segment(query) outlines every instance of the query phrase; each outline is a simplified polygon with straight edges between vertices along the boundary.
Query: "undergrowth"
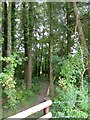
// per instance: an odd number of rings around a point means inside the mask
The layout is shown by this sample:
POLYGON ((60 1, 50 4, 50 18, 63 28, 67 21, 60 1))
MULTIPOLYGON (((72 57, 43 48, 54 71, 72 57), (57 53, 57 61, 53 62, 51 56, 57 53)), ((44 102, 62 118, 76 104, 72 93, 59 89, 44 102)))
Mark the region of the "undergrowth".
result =
POLYGON ((35 102, 37 94, 38 94, 41 87, 40 83, 37 79, 38 83, 37 81, 36 83, 34 79, 32 83, 32 88, 30 89, 26 89, 25 86, 24 82, 21 82, 19 85, 17 82, 16 88, 16 92, 17 90, 16 95, 16 102, 17 102, 15 107, 13 108, 11 108, 9 107, 7 101, 3 106, 3 112, 2 116, 3 118, 7 118, 7 117, 17 113, 31 107, 34 102, 35 102))

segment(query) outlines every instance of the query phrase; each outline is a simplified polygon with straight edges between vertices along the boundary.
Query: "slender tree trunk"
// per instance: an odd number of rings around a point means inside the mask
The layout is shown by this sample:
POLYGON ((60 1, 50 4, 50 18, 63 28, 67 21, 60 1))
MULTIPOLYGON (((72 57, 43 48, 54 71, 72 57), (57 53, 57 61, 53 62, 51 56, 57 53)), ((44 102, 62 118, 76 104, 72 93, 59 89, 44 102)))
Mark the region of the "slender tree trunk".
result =
POLYGON ((40 60, 38 63, 38 77, 40 77, 40 60))
POLYGON ((11 2, 11 12, 12 10, 11 15, 11 30, 12 42, 12 52, 14 49, 15 37, 15 23, 16 25, 15 20, 15 2, 11 2))
MULTIPOLYGON (((88 45, 88 49, 89 53, 88 58, 88 71, 89 83, 90 81, 90 39, 87 40, 89 40, 88 45)), ((90 33, 89 32, 89 34, 90 34, 90 33)))
MULTIPOLYGON (((3 15, 2 20, 2 34, 3 32, 2 36, 4 39, 4 41, 2 45, 2 55, 3 57, 7 57, 7 19, 8 21, 7 16, 7 3, 5 1, 3 4, 3 10, 2 17, 3 15)), ((6 66, 6 62, 3 61, 2 64, 2 68, 3 70, 6 66)))
POLYGON ((21 19, 23 31, 24 41, 23 39, 24 43, 25 55, 25 56, 27 59, 25 62, 24 67, 24 80, 27 88, 27 83, 28 73, 28 49, 27 45, 28 47, 27 38, 28 40, 27 35, 27 19, 26 12, 27 14, 26 3, 24 1, 22 4, 22 21, 21 19))
MULTIPOLYGON (((2 111, 3 113, 2 108, 2 94, 0 94, 0 102, 1 100, 0 105, 0 119, 2 119, 2 111)), ((2 42, 0 40, 0 56, 2 56, 2 42)), ((2 39, 2 24, 3 23, 1 22, 0 26, 0 35, 2 39)), ((0 74, 2 71, 2 61, 0 61, 0 74)), ((0 13, 2 14, 2 3, 0 3, 0 13)), ((2 93, 2 86, 0 81, 0 93, 2 93)), ((3 21, 2 20, 2 16, 1 17, 1 21, 3 21)))
MULTIPOLYGON (((39 59, 37 63, 38 63, 37 68, 38 77, 40 77, 40 73, 41 61, 41 55, 37 56, 39 57, 39 59)), ((39 50, 40 52, 40 47, 38 48, 39 50)))
POLYGON ((47 59, 45 55, 45 76, 46 78, 47 76, 47 60, 46 59, 47 59))
POLYGON ((34 73, 35 77, 38 76, 37 69, 38 69, 37 60, 37 43, 35 46, 35 60, 34 69, 34 73))
POLYGON ((32 80, 32 25, 31 27, 32 23, 32 18, 31 20, 32 14, 31 15, 32 11, 32 8, 31 3, 28 4, 29 8, 29 10, 27 11, 26 3, 24 1, 22 4, 23 6, 23 10, 22 8, 23 14, 23 21, 22 19, 24 31, 23 34, 24 32, 24 43, 25 53, 25 57, 27 57, 27 59, 25 63, 25 69, 24 74, 25 72, 25 77, 24 80, 25 78, 26 88, 31 88, 32 80), (28 38, 28 34, 29 32, 29 36, 28 38), (28 17, 27 14, 27 12, 28 13, 28 17), (28 24, 28 29, 27 27, 28 24))
MULTIPOLYGON (((88 20, 88 27, 87 25, 88 29, 88 119, 90 119, 90 105, 89 107, 90 101, 90 20, 88 20)), ((90 5, 88 3, 89 7, 88 5, 88 11, 90 11, 90 5)))
MULTIPOLYGON (((35 41, 34 45, 35 43, 35 53, 34 51, 35 58, 33 64, 34 68, 33 71, 34 77, 38 76, 37 71, 38 68, 37 63, 38 62, 37 59, 37 43, 35 41)), ((36 41, 37 41, 36 37, 35 40, 36 41)))
POLYGON ((12 47, 12 43, 11 38, 12 40, 11 35, 11 2, 9 2, 8 5, 8 29, 7 38, 8 36, 7 45, 7 57, 10 57, 11 55, 12 47))
POLYGON ((30 48, 28 50, 28 72, 27 85, 28 88, 31 88, 32 82, 32 31, 30 29, 29 33, 30 39, 30 48))
MULTIPOLYGON (((27 70, 28 68, 27 72, 27 76, 28 74, 27 79, 27 88, 31 88, 32 82, 32 35, 30 35, 30 45, 31 43, 30 48, 28 51, 28 63, 27 70)), ((31 32, 30 34, 32 34, 31 32)))
POLYGON ((29 5, 28 15, 29 21, 29 28, 28 26, 29 30, 28 28, 29 31, 28 44, 27 43, 28 47, 28 55, 27 68, 27 88, 31 88, 32 84, 32 41, 33 35, 32 37, 33 27, 33 22, 32 24, 33 17, 33 12, 32 7, 33 7, 31 2, 27 5, 29 5))
POLYGON ((50 9, 49 8, 50 12, 49 10, 50 14, 50 33, 49 46, 49 56, 50 70, 50 95, 52 99, 54 95, 54 83, 53 85, 54 79, 53 74, 53 70, 52 57, 53 48, 52 39, 52 24, 53 26, 52 21, 52 3, 49 3, 50 7, 49 5, 50 9))
MULTIPOLYGON (((2 39, 2 17, 1 15, 1 19, 0 30, 0 35, 2 39)), ((0 56, 2 56, 2 41, 0 41, 0 56)), ((2 71, 2 61, 0 61, 0 74, 2 71)), ((2 15, 2 10, 3 6, 2 8, 2 3, 0 3, 0 12, 2 15)), ((0 92, 1 92, 1 91, 0 90, 0 92)), ((0 110, 1 110, 1 109, 0 108, 0 110)))
POLYGON ((71 25, 70 20, 70 10, 69 12, 70 8, 70 3, 66 2, 66 9, 67 15, 66 13, 67 25, 67 56, 69 52, 70 54, 71 52, 72 43, 71 38, 71 32, 70 23, 71 25))
POLYGON ((43 60, 43 42, 42 44, 41 48, 42 46, 41 57, 41 72, 44 73, 42 72, 43 60))
POLYGON ((36 58, 35 65, 35 76, 37 76, 37 56, 34 58, 36 58))
MULTIPOLYGON (((88 27, 87 25, 88 29, 88 74, 89 80, 90 82, 90 26, 89 28, 90 24, 90 21, 88 19, 88 27)), ((90 5, 88 9, 89 11, 90 9, 90 5)), ((89 83, 89 84, 90 84, 90 83, 89 83)))

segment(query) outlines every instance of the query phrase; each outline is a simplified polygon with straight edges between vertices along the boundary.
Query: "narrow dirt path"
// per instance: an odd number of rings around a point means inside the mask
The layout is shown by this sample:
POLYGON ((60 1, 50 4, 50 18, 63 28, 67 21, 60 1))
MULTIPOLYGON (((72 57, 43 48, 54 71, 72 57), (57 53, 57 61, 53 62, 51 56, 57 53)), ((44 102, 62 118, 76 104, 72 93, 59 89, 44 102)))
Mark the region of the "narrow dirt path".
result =
POLYGON ((44 101, 44 97, 46 96, 49 85, 49 83, 47 82, 43 82, 45 81, 41 82, 41 89, 39 95, 38 95, 35 103, 33 104, 35 105, 39 104, 44 101))
MULTIPOLYGON (((37 95, 36 100, 33 104, 32 106, 38 105, 39 104, 43 102, 45 97, 46 96, 49 85, 50 84, 46 81, 42 81, 41 84, 41 89, 39 93, 39 95, 37 95)), ((29 118, 37 118, 43 115, 43 110, 40 112, 36 113, 33 115, 29 116, 29 118)))

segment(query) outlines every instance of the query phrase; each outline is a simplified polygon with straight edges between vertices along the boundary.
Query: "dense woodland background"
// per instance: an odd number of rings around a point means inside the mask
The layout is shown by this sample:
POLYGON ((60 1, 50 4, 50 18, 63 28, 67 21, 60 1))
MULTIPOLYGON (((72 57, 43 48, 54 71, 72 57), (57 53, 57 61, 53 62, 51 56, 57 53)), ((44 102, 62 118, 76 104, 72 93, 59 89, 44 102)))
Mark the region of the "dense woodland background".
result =
MULTIPOLYGON (((49 3, 49 2, 44 3, 34 2, 7 2, 9 1, 0 3, 0 9, 2 13, 2 20, 1 24, 2 30, 2 38, 0 38, 0 81, 2 88, 2 103, 3 111, 8 110, 16 110, 19 105, 28 103, 31 104, 35 98, 35 96, 39 91, 41 87, 40 85, 40 81, 46 81, 50 83, 49 91, 49 95, 55 104, 53 104, 51 110, 54 117, 69 116, 74 116, 82 118, 87 118, 90 107, 88 110, 88 93, 89 95, 88 86, 88 82, 90 79, 90 25, 89 18, 90 12, 89 3, 84 3, 66 2, 53 2, 49 3)), ((4 114, 3 117, 9 116, 4 114)))

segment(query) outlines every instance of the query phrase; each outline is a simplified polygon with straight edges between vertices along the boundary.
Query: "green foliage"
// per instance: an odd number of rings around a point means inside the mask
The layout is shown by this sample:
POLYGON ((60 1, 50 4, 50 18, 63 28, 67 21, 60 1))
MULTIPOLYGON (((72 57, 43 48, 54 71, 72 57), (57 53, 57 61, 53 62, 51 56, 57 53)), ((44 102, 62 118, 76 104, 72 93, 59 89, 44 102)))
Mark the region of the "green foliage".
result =
POLYGON ((30 99, 33 95, 33 93, 31 89, 27 90, 25 88, 23 92, 23 89, 18 89, 16 96, 17 104, 22 102, 26 100, 26 99, 30 99))
POLYGON ((16 95, 17 103, 19 103, 26 100, 31 98, 34 94, 38 94, 38 93, 41 87, 40 84, 39 80, 38 82, 35 82, 36 79, 32 79, 35 81, 32 83, 32 88, 30 89, 26 89, 25 84, 24 84, 22 80, 21 83, 22 84, 18 84, 16 85, 17 93, 16 95))
POLYGON ((85 67, 84 61, 81 55, 80 51, 78 51, 75 55, 69 54, 67 59, 63 58, 62 59, 57 55, 56 54, 53 58, 53 63, 55 63, 54 68, 55 75, 56 79, 56 81, 60 82, 58 83, 65 87, 65 84, 68 88, 69 87, 71 83, 77 85, 77 86, 81 86, 82 82, 81 84, 82 80, 81 81, 82 75, 84 79, 84 74, 83 74, 86 68, 85 67))
MULTIPOLYGON (((3 116, 3 118, 5 118, 14 114, 19 113, 19 112, 25 110, 23 109, 27 109, 27 108, 32 106, 32 104, 36 101, 36 97, 41 87, 39 82, 35 83, 35 82, 32 83, 32 87, 33 85, 32 89, 26 89, 26 87, 23 81, 25 80, 18 80, 16 81, 21 81, 21 83, 20 84, 16 83, 16 106, 13 108, 16 108, 12 110, 11 108, 9 109, 7 109, 7 111, 8 112, 4 111, 3 116), (38 92, 37 90, 38 88, 38 92)), ((37 79, 33 79, 34 81, 37 79)), ((5 106, 4 107, 5 109, 5 106)))
POLYGON ((5 93, 7 97, 8 101, 7 100, 8 104, 6 105, 6 109, 8 107, 14 107, 16 103, 16 94, 15 85, 16 83, 13 79, 14 69, 13 69, 9 66, 8 65, 4 72, 3 71, 0 75, 0 82, 2 85, 3 89, 3 93, 5 93))
POLYGON ((4 69, 0 74, 0 82, 2 85, 3 91, 3 95, 4 93, 7 97, 7 103, 5 107, 7 108, 14 107, 15 107, 16 103, 16 91, 15 87, 16 83, 14 79, 15 68, 17 67, 17 64, 21 65, 22 63, 22 59, 18 59, 17 61, 16 57, 17 59, 17 54, 13 54, 15 55, 11 55, 10 57, 4 57, 4 58, 0 56, 0 61, 4 61, 8 64, 7 65, 4 69))
POLYGON ((81 73, 83 70, 83 65, 81 59, 82 59, 79 53, 76 53, 75 56, 69 55, 67 60, 64 61, 62 66, 61 69, 60 75, 64 77, 68 82, 76 82, 76 79, 80 79, 81 73))
POLYGON ((56 80, 59 79, 61 67, 62 63, 64 59, 62 57, 62 60, 60 56, 55 54, 54 56, 53 54, 53 56, 52 60, 53 58, 54 70, 56 80))
POLYGON ((55 97, 52 109, 53 115, 54 117, 67 116, 83 118, 87 118, 88 116, 88 90, 87 79, 83 73, 83 89, 82 91, 81 81, 82 83, 81 78, 82 73, 85 69, 85 64, 80 52, 79 50, 77 53, 72 56, 73 55, 69 54, 67 59, 63 59, 63 60, 58 56, 53 57, 53 62, 55 63, 54 70, 56 74, 56 83, 57 85, 55 91, 55 97))
POLYGON ((86 88, 83 92, 79 90, 73 86, 71 90, 71 88, 66 91, 61 90, 59 86, 56 86, 56 94, 52 108, 52 112, 54 117, 69 116, 73 117, 86 118, 88 117, 88 91, 86 91, 86 88))
MULTIPOLYGON (((55 111, 55 116, 72 115, 73 117, 75 113, 76 116, 87 116, 87 103, 83 101, 88 100, 87 93, 87 82, 86 78, 84 78, 84 73, 86 63, 87 63, 85 58, 83 58, 84 53, 81 54, 80 48, 76 48, 78 45, 77 41, 80 41, 79 35, 73 32, 77 32, 77 24, 75 27, 75 19, 76 19, 74 15, 72 5, 69 4, 71 3, 66 3, 63 2, 62 4, 56 3, 52 3, 52 11, 49 9, 50 5, 46 3, 14 3, 14 8, 12 5, 11 23, 11 27, 12 31, 7 32, 11 34, 12 42, 11 49, 12 47, 12 55, 9 57, 4 57, 4 58, 0 56, 0 64, 3 60, 4 61, 8 64, 7 65, 5 69, 4 67, 2 73, 0 73, 0 82, 2 85, 3 91, 3 95, 7 96, 8 102, 7 107, 14 107, 16 103, 19 104, 23 101, 30 101, 33 95, 38 93, 40 87, 38 79, 39 78, 32 80, 32 89, 30 89, 26 90, 26 87, 23 78, 24 80, 24 75, 25 61, 29 57, 25 58, 26 55, 30 52, 29 49, 32 44, 32 59, 33 57, 32 64, 32 70, 33 76, 37 75, 39 71, 39 65, 40 67, 40 74, 43 68, 45 72, 49 73, 49 66, 50 68, 49 61, 49 52, 50 47, 49 45, 50 39, 49 34, 51 38, 53 49, 52 53, 53 55, 53 61, 55 80, 54 82, 58 84, 58 87, 56 87, 56 97, 55 101, 65 101, 84 100, 80 103, 76 103, 74 102, 72 103, 68 102, 64 104, 61 104, 53 109, 53 114, 55 111), (86 81, 86 83, 84 83, 84 88, 82 92, 81 88, 81 75, 83 75, 83 81, 86 81), (76 54, 67 56, 68 52, 73 52, 71 51, 74 50, 78 51, 76 54), (50 29, 52 33, 51 36, 50 34, 50 29), (67 4, 70 5, 67 8, 67 4), (68 51, 67 48, 71 49, 68 51), (50 21, 50 16, 52 16, 50 21), (59 109, 61 110, 59 113, 59 109), (51 22, 51 27, 50 25, 51 22)), ((4 51, 6 55, 7 49, 7 46, 11 46, 10 45, 7 40, 7 34, 6 36, 8 24, 6 21, 7 17, 7 13, 8 3, 5 9, 5 4, 2 5, 2 7, 0 3, 0 9, 7 12, 1 14, 3 18, 2 24, 6 23, 2 28, 3 38, 0 39, 0 45, 3 47, 0 47, 0 54, 2 55, 4 51)), ((90 41, 88 40, 87 29, 87 22, 84 22, 87 20, 88 14, 87 5, 80 3, 77 4, 77 5, 80 12, 82 25, 83 29, 84 29, 86 41, 84 42, 90 41), (85 19, 82 18, 84 17, 85 19)), ((81 39, 81 43, 82 45, 82 41, 81 39)), ((43 77, 42 80, 44 79, 43 77)))

